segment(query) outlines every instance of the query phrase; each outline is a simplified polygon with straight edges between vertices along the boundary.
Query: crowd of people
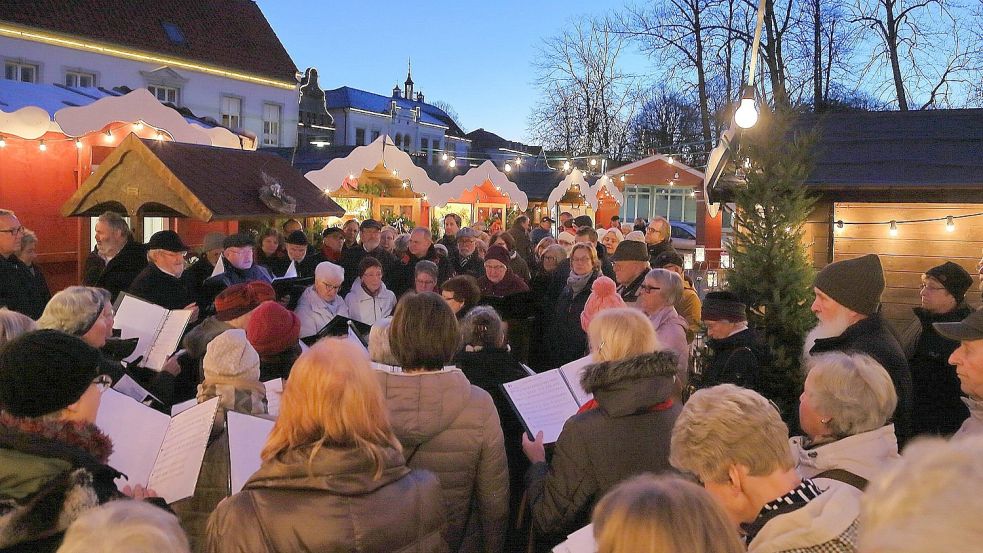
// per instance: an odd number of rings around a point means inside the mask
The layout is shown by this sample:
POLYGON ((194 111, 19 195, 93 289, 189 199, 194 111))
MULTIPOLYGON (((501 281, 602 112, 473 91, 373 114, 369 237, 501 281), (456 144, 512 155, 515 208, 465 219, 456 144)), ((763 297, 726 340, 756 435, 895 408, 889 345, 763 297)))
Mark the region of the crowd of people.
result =
POLYGON ((975 279, 960 265, 949 261, 921 274, 921 304, 910 327, 896 333, 880 314, 886 275, 876 254, 830 263, 814 280, 816 327, 804 338, 802 363, 806 374, 791 428, 762 383, 774 358, 766 338, 748 323, 748 306, 731 290, 697 293, 671 240, 671 222, 658 217, 629 224, 561 213, 557 222, 520 215, 508 226, 465 225, 455 213, 443 217, 439 241, 422 226, 406 233, 368 218, 313 233, 293 219, 258 233, 208 234, 196 253, 172 230, 159 231, 140 245, 120 216, 106 212, 95 223, 95 248, 85 263, 82 283, 51 295, 36 260, 37 239, 12 212, 0 209, 0 551, 155 551, 159 552, 346 551, 486 552, 547 551, 590 523, 598 552, 850 552, 983 551, 983 529, 975 520, 983 503, 983 314, 966 301, 975 279), (102 392, 127 377, 145 387, 163 413, 179 402, 219 401, 194 496, 167 504, 152 488, 116 485, 122 474, 108 464, 114 444, 95 424, 102 392), (502 386, 556 368, 572 367, 587 398, 552 443, 527 428, 502 386), (114 304, 123 292, 191 317, 179 351, 157 371, 129 358, 133 346, 114 332, 114 304), (229 412, 274 419, 257 470, 237 494, 230 494, 229 412), (366 348, 327 329, 348 319, 370 327, 366 348), (284 379, 276 413, 264 382, 284 379))

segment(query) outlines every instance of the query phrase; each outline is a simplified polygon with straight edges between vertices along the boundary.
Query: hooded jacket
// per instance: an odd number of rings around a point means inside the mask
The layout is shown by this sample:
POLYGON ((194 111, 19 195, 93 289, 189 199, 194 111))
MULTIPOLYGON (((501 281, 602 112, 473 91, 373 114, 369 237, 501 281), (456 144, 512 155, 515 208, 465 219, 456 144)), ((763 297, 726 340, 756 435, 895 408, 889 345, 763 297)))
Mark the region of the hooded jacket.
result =
POLYGON ((431 473, 407 469, 402 453, 387 448, 383 473, 379 479, 374 478, 375 467, 366 453, 358 449, 330 447, 326 445, 318 450, 310 464, 311 447, 292 450, 264 464, 247 482, 241 492, 222 501, 209 518, 205 550, 211 553, 327 551, 424 553, 448 551, 441 535, 446 518, 438 483, 431 473))
MULTIPOLYGON (((813 478, 818 474, 831 469, 840 469, 848 471, 869 481, 899 461, 898 445, 893 426, 889 424, 874 430, 850 436, 831 442, 811 447, 806 446, 804 436, 797 436, 790 439, 790 446, 799 474, 804 478, 813 478)), ((815 480, 822 488, 830 484, 830 479, 821 478, 815 480)))
POLYGON ((788 513, 776 516, 767 522, 748 545, 748 553, 856 553, 857 518, 859 514, 861 492, 848 484, 835 481, 826 486, 827 480, 816 483, 824 492, 800 508, 788 513))
POLYGON ((471 384, 459 369, 446 369, 438 372, 394 373, 380 371, 376 373, 386 399, 394 431, 403 446, 408 467, 432 471, 439 479, 447 510, 447 526, 445 536, 451 551, 493 553, 502 551, 508 510, 508 474, 501 426, 493 400, 487 392, 471 384))
POLYGON ((312 336, 319 331, 337 315, 348 317, 349 313, 348 306, 341 296, 337 295, 329 302, 324 301, 316 292, 313 286, 309 286, 302 294, 294 311, 300 321, 300 337, 312 336))
POLYGON ((356 278, 350 291, 345 298, 349 318, 371 325, 392 315, 396 304, 396 298, 393 292, 386 287, 385 283, 381 283, 380 288, 375 296, 371 296, 362 286, 360 279, 356 278))
POLYGON ((615 484, 631 476, 645 472, 659 473, 671 470, 668 459, 672 427, 681 409, 681 404, 668 402, 675 390, 676 358, 672 352, 657 352, 632 358, 589 365, 584 370, 581 381, 584 390, 593 394, 598 407, 571 417, 565 424, 556 444, 551 463, 535 463, 527 472, 528 499, 534 527, 539 533, 561 538, 588 523, 595 503, 615 484))
POLYGON ((907 360, 898 341, 888 328, 880 314, 875 314, 853 324, 837 337, 817 339, 810 351, 811 355, 832 351, 838 351, 848 353, 862 353, 870 356, 883 366, 890 376, 895 388, 898 400, 893 419, 899 446, 903 447, 912 432, 912 379, 907 360))

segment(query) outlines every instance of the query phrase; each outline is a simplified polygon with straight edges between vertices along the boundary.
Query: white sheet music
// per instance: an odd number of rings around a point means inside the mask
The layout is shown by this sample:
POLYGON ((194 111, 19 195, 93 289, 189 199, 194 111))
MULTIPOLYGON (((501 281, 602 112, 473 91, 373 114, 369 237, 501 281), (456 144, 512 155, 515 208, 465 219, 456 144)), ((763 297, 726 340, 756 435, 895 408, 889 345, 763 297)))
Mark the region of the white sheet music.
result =
POLYGON ((597 549, 597 545, 594 536, 592 523, 569 535, 567 540, 559 544, 553 549, 553 553, 596 553, 597 549))
POLYGON ((224 274, 225 270, 224 265, 224 257, 220 256, 210 276, 213 277, 217 275, 224 274))
POLYGON ((143 363, 145 367, 160 371, 168 359, 176 350, 179 345, 185 330, 193 314, 193 310, 175 310, 168 313, 161 326, 154 342, 143 363))
POLYGON ((217 397, 204 402, 181 413, 171 420, 161 444, 153 469, 149 477, 149 486, 169 503, 193 496, 219 401, 217 397))
POLYGON ((279 414, 280 402, 283 391, 283 382, 282 378, 278 378, 263 383, 266 389, 267 408, 267 412, 271 417, 276 418, 279 414))
POLYGON ((291 260, 290 264, 282 277, 275 278, 274 280, 282 279, 297 278, 298 276, 295 261, 291 260))
POLYGON ((581 385, 581 377, 586 367, 594 362, 590 354, 585 357, 575 360, 560 367, 558 369, 564 377, 579 405, 583 405, 593 399, 593 395, 586 392, 581 385))
POLYGON ((552 443, 556 441, 565 422, 578 411, 579 406, 559 371, 554 369, 546 372, 504 384, 504 389, 521 417, 533 435, 540 431, 544 433, 544 443, 552 443))
POLYGON ((133 353, 123 361, 130 362, 142 355, 146 361, 147 353, 153 345, 158 329, 169 312, 164 308, 124 293, 116 309, 114 320, 114 328, 120 329, 122 339, 138 338, 138 343, 133 353))
POLYGON ((157 399, 127 374, 125 374, 113 385, 113 389, 137 401, 142 403, 150 399, 157 399))
POLYGON ((229 440, 230 464, 230 490, 232 494, 238 493, 252 475, 260 468, 262 463, 260 454, 274 425, 273 421, 232 411, 228 411, 227 416, 227 428, 229 440))
POLYGON ((197 400, 198 399, 194 398, 189 400, 173 405, 171 409, 171 416, 173 417, 197 405, 197 400))

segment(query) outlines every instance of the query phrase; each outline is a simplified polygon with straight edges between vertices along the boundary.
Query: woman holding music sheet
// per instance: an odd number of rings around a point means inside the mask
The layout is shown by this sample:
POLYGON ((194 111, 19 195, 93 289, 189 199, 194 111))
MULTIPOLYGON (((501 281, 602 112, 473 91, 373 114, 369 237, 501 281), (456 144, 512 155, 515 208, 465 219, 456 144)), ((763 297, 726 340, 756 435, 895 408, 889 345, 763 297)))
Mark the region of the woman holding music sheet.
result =
MULTIPOLYGON (((100 373, 101 354, 79 338, 54 330, 39 330, 19 336, 0 349, 0 551, 54 552, 58 547, 69 524, 85 512, 105 502, 123 497, 113 480, 122 474, 106 465, 113 446, 110 439, 94 425, 102 393, 110 383, 109 377, 100 373)), ((123 490, 139 500, 156 494, 138 486, 132 492, 128 487, 123 490)))
POLYGON ((291 371, 290 384, 284 388, 278 419, 262 451, 263 466, 249 479, 242 491, 223 501, 209 518, 206 550, 212 553, 251 551, 346 551, 373 552, 408 551, 447 552, 442 533, 447 519, 439 484, 433 474, 408 468, 400 444, 393 432, 379 386, 363 350, 344 340, 324 339, 301 356, 291 371))
POLYGON ((487 392, 471 384, 460 369, 445 367, 458 351, 461 340, 458 322, 445 301, 433 293, 410 293, 402 297, 396 309, 390 328, 390 345, 404 372, 399 373, 376 371, 393 423, 393 429, 403 446, 410 468, 433 470, 439 479, 448 511, 447 541, 451 551, 484 552, 492 553, 502 551, 508 512, 508 472, 501 425, 493 400, 487 392))
POLYGON ((631 308, 616 308, 603 311, 593 318, 588 328, 592 355, 595 363, 584 368, 581 378, 582 389, 595 396, 567 421, 556 443, 551 464, 547 464, 541 431, 533 442, 523 433, 523 449, 533 464, 526 474, 527 494, 534 530, 552 544, 589 522, 590 510, 605 492, 622 480, 643 472, 661 473, 671 469, 668 460, 671 431, 681 407, 670 399, 675 389, 676 356, 673 352, 662 351, 652 325, 642 312, 631 308))
POLYGON ((136 360, 125 367, 120 359, 109 353, 107 342, 111 339, 114 322, 114 312, 108 291, 100 288, 80 286, 71 286, 55 294, 48 303, 38 323, 38 328, 58 330, 80 338, 86 343, 100 351, 102 356, 101 371, 111 377, 113 385, 127 373, 164 405, 168 409, 173 401, 175 377, 182 371, 176 357, 169 359, 160 372, 138 366, 136 360))
POLYGON ((294 311, 300 320, 300 337, 307 337, 315 334, 338 315, 345 317, 349 316, 348 306, 338 292, 344 280, 344 269, 338 265, 326 261, 318 264, 315 269, 314 284, 303 292, 294 311))

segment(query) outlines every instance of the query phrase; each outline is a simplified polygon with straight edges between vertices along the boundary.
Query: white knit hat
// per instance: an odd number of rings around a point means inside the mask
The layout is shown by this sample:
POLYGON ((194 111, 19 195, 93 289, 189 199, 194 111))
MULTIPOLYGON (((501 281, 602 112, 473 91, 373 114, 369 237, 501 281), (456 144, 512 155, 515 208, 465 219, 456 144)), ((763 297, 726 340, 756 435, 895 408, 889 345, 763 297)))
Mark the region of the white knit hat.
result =
POLYGON ((222 333, 208 343, 205 355, 202 362, 205 376, 232 377, 259 381, 260 376, 260 358, 258 354, 248 341, 245 330, 241 329, 231 329, 222 333))

